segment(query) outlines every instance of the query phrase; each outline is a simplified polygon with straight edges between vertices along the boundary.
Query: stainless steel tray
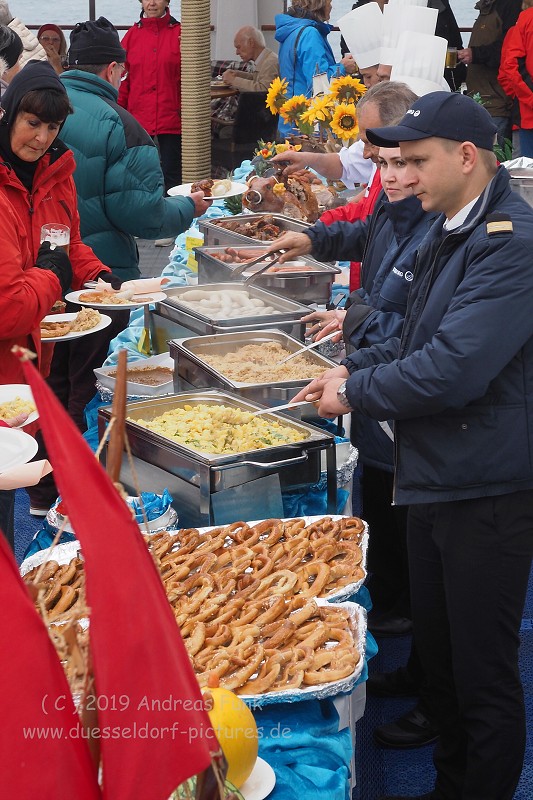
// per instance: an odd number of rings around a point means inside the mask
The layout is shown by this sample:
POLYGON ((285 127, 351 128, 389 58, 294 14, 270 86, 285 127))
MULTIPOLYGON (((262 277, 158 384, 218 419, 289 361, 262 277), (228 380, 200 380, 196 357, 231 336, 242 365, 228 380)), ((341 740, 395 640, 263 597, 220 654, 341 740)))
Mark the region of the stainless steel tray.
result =
MULTIPOLYGON (((236 395, 215 390, 205 391, 186 392, 164 397, 130 403, 126 407, 126 427, 132 452, 147 461, 182 476, 192 482, 200 482, 200 469, 205 467, 218 471, 220 475, 232 473, 232 486, 254 478, 257 470, 262 475, 266 469, 273 469, 282 466, 294 469, 294 480, 300 485, 299 473, 303 464, 309 461, 309 453, 316 448, 320 449, 327 444, 335 443, 333 436, 312 426, 285 416, 274 411, 265 416, 297 429, 301 434, 301 441, 296 443, 269 447, 258 450, 221 455, 198 451, 173 441, 138 424, 136 420, 143 418, 152 419, 172 409, 190 405, 225 405, 243 410, 253 411, 263 407, 236 395)), ((98 413, 103 419, 110 420, 111 407, 102 407, 98 413)), ((218 483, 228 484, 221 478, 218 483)))
MULTIPOLYGON (((301 303, 326 303, 330 301, 332 287, 335 277, 341 270, 333 265, 321 263, 307 256, 297 259, 309 266, 309 272, 281 273, 271 273, 265 272, 260 275, 249 284, 258 286, 301 303)), ((240 265, 236 263, 226 263, 217 258, 217 254, 225 251, 226 247, 208 247, 204 246, 195 248, 195 252, 198 263, 198 284, 209 284, 219 281, 230 281, 234 269, 240 265)), ((252 254, 255 250, 258 256, 265 249, 265 245, 256 245, 245 247, 252 254)), ((244 273, 243 278, 249 277, 244 273)))
POLYGON ((204 235, 204 246, 231 245, 257 243, 262 240, 253 237, 233 232, 223 227, 226 222, 234 221, 251 224, 266 217, 270 217, 282 232, 289 230, 294 231, 305 231, 311 223, 293 219, 281 214, 257 213, 259 214, 243 214, 214 219, 203 219, 198 222, 199 230, 204 235))
MULTIPOLYGON (((186 337, 189 332, 204 335, 233 331, 238 332, 272 328, 281 329, 303 342, 306 325, 299 320, 311 311, 307 306, 283 297, 256 286, 250 285, 245 288, 250 297, 260 299, 277 310, 275 314, 238 318, 214 318, 206 316, 180 302, 180 296, 190 290, 191 286, 177 287, 167 290, 167 298, 156 305, 154 317, 162 317, 177 325, 181 330, 172 332, 170 329, 168 339, 186 337)), ((244 285, 239 282, 205 284, 201 286, 204 291, 219 291, 225 289, 237 289, 244 285)))
MULTIPOLYGON (((245 345, 277 342, 291 353, 301 348, 301 342, 281 331, 273 330, 258 330, 253 332, 243 333, 225 333, 212 336, 189 337, 169 342, 171 356, 174 360, 174 385, 176 391, 181 391, 189 385, 199 388, 218 388, 222 390, 234 392, 245 398, 263 405, 273 407, 289 401, 299 389, 307 385, 310 379, 289 380, 266 383, 248 383, 236 381, 226 376, 203 359, 204 355, 218 355, 223 356, 245 345)), ((317 418, 317 410, 313 404, 306 404, 286 413, 297 418, 317 418)), ((314 350, 307 353, 307 357, 325 370, 337 366, 334 362, 314 350)))

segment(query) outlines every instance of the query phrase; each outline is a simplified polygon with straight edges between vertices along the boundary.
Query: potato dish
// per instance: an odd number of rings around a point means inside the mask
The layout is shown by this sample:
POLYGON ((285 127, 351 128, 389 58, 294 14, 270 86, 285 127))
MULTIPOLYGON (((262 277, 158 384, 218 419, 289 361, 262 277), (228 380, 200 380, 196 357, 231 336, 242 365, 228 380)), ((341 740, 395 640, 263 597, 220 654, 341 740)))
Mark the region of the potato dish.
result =
POLYGON ((193 405, 185 404, 150 420, 138 419, 130 420, 160 435, 194 450, 217 454, 232 454, 302 441, 302 432, 292 427, 258 417, 253 417, 251 412, 243 411, 233 407, 203 404, 193 405))
POLYGON ((14 418, 21 414, 30 414, 36 410, 34 403, 17 395, 13 400, 5 402, 0 404, 0 419, 5 420, 14 418))
POLYGON ((200 354, 202 360, 214 367, 219 372, 230 379, 245 383, 260 383, 278 381, 293 381, 318 377, 324 372, 324 365, 315 362, 307 355, 296 356, 285 364, 277 363, 291 353, 277 342, 267 342, 263 344, 251 344, 240 347, 233 352, 222 355, 214 355, 200 354))

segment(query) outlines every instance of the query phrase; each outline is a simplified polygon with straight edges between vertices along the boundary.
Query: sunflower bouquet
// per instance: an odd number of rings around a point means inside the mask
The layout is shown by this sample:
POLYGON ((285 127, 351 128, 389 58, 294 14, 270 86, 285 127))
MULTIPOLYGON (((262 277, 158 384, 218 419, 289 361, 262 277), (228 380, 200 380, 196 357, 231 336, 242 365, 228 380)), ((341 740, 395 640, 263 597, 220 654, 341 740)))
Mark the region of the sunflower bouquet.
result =
POLYGON ((342 146, 348 146, 356 140, 359 132, 357 120, 356 105, 360 98, 366 91, 364 84, 356 78, 349 76, 342 76, 332 80, 328 92, 313 98, 306 98, 303 94, 289 98, 286 93, 288 84, 285 79, 277 78, 272 82, 267 93, 266 104, 272 114, 280 114, 284 121, 293 125, 302 135, 310 137, 316 136, 320 142, 326 144, 326 149, 337 150, 342 146))

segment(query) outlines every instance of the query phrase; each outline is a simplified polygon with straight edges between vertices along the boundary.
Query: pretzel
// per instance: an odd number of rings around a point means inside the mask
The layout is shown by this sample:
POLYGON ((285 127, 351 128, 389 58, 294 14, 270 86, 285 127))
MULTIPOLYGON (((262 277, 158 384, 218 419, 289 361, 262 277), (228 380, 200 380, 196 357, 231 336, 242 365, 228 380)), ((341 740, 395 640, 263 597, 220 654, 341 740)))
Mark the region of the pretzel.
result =
POLYGON ((310 561, 296 572, 298 579, 298 587, 301 594, 305 597, 318 596, 322 591, 329 580, 330 570, 327 564, 319 561, 310 561))

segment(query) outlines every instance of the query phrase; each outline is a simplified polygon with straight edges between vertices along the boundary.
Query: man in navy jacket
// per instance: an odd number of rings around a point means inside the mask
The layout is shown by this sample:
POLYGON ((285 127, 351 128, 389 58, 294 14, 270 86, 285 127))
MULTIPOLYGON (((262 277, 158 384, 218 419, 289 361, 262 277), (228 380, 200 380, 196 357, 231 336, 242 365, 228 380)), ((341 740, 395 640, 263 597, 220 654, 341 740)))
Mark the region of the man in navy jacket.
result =
POLYGON ((413 623, 422 662, 429 677, 440 735, 434 756, 437 773, 434 791, 422 797, 433 800, 512 800, 520 776, 525 746, 525 713, 518 667, 519 630, 530 570, 533 541, 533 275, 533 210, 510 189, 507 171, 497 165, 492 149, 496 128, 486 110, 465 95, 436 92, 417 100, 398 126, 367 131, 368 139, 378 146, 400 146, 407 167, 405 178, 426 211, 442 211, 420 248, 401 338, 354 353, 344 363, 301 391, 295 399, 319 400, 319 414, 332 418, 349 408, 380 420, 395 420, 395 502, 409 504, 408 537, 413 623))

